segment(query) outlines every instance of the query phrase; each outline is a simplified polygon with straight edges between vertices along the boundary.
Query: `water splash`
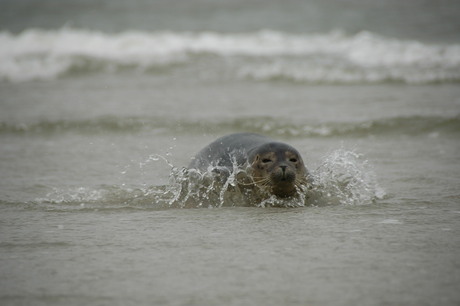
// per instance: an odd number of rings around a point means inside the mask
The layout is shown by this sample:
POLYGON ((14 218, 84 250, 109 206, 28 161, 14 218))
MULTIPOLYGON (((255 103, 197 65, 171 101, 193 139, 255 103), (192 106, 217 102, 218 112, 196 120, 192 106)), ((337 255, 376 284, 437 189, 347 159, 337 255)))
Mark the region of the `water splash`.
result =
POLYGON ((306 186, 298 192, 298 196, 287 199, 281 199, 274 196, 267 196, 250 189, 245 189, 244 184, 247 174, 244 170, 234 166, 230 173, 222 174, 225 170, 210 167, 207 171, 201 172, 194 169, 184 169, 172 168, 170 179, 170 184, 166 187, 169 199, 161 199, 167 201, 169 206, 182 208, 199 207, 247 206, 270 207, 298 207, 312 205, 364 205, 373 203, 385 196, 385 192, 379 185, 372 167, 362 154, 344 149, 338 149, 325 157, 321 165, 312 173, 314 182, 311 186, 306 186))
POLYGON ((371 166, 362 154, 344 149, 338 149, 325 157, 320 166, 312 172, 313 180, 311 185, 302 187, 297 196, 285 199, 280 199, 275 196, 262 193, 248 184, 248 174, 242 169, 234 165, 233 169, 210 167, 205 171, 199 171, 195 169, 177 168, 165 157, 157 154, 151 155, 139 166, 143 167, 150 162, 163 162, 171 168, 168 184, 163 186, 148 186, 144 184, 141 188, 129 188, 125 186, 101 186, 95 189, 91 188, 79 188, 64 190, 54 190, 41 199, 36 199, 39 203, 47 205, 48 209, 117 209, 121 208, 140 209, 196 208, 214 208, 240 206, 265 207, 293 207, 335 205, 368 205, 385 196, 385 192, 378 184, 376 176, 371 166))
POLYGON ((339 204, 346 205, 361 205, 373 203, 378 199, 382 199, 385 195, 385 191, 379 185, 375 173, 367 160, 365 160, 363 155, 356 152, 343 149, 338 149, 327 156, 319 167, 313 172, 314 182, 313 194, 311 202, 315 205, 335 205, 339 204))

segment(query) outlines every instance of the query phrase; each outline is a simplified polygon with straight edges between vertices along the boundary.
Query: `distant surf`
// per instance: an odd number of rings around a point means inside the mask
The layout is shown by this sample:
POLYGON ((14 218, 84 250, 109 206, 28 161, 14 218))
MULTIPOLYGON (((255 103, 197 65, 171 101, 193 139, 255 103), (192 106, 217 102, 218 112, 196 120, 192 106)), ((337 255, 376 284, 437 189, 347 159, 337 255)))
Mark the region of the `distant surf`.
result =
POLYGON ((460 82, 460 44, 431 44, 387 38, 369 32, 347 35, 339 31, 323 34, 306 34, 302 35, 266 30, 248 33, 184 32, 160 31, 156 32, 130 31, 113 34, 65 27, 57 30, 28 29, 16 35, 5 31, 0 32, 0 80, 8 82, 22 82, 34 80, 46 80, 95 73, 109 74, 126 70, 144 74, 161 74, 173 69, 196 65, 205 59, 213 59, 216 67, 207 65, 207 69, 225 69, 234 78, 262 81, 274 81, 297 82, 309 84, 368 84, 390 82, 413 84, 460 82))
POLYGON ((106 133, 119 134, 128 133, 132 135, 136 133, 177 134, 200 132, 205 130, 216 133, 223 133, 229 130, 236 131, 247 131, 277 136, 292 137, 316 137, 320 138, 333 137, 357 137, 403 135, 430 135, 434 136, 440 133, 448 135, 458 135, 460 128, 460 114, 450 116, 400 116, 353 122, 323 122, 319 123, 311 122, 297 122, 293 119, 273 118, 263 116, 259 117, 247 117, 225 120, 215 120, 211 118, 207 120, 179 119, 156 117, 129 117, 103 116, 90 119, 72 120, 51 120, 26 123, 0 122, 0 134, 33 135, 72 134, 89 134, 106 133))

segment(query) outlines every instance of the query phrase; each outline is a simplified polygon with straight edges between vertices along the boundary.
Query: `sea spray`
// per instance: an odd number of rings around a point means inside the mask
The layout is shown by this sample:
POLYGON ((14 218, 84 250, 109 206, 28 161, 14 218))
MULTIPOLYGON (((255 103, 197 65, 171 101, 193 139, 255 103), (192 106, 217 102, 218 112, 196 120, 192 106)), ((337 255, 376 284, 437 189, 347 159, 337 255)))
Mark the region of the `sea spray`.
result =
POLYGON ((292 198, 282 199, 272 195, 261 194, 245 187, 245 179, 247 175, 243 169, 235 167, 223 176, 223 171, 218 171, 211 167, 206 171, 175 167, 166 157, 156 154, 149 155, 147 159, 139 165, 144 168, 146 164, 160 162, 166 164, 170 169, 169 184, 162 186, 148 186, 144 184, 138 188, 131 188, 124 186, 101 186, 94 188, 77 187, 64 190, 54 190, 43 197, 36 200, 37 204, 44 205, 49 209, 116 209, 123 208, 146 209, 189 208, 213 208, 238 206, 273 207, 291 207, 337 205, 368 205, 384 197, 385 193, 378 183, 372 167, 362 154, 341 148, 332 152, 325 157, 319 167, 312 172, 313 182, 311 186, 305 186, 298 190, 298 195, 292 198))
POLYGON ((234 167, 229 175, 222 176, 211 168, 203 172, 193 169, 172 169, 168 191, 172 197, 169 201, 170 207, 221 207, 225 206, 294 207, 313 205, 363 205, 370 204, 383 197, 386 193, 379 185, 375 174, 369 162, 362 155, 354 151, 339 149, 325 157, 322 163, 313 173, 313 184, 298 191, 298 196, 287 199, 281 199, 274 196, 263 197, 249 189, 245 189, 243 184, 237 178, 245 174, 244 170, 234 167))
POLYGON ((193 169, 180 169, 174 168, 171 174, 169 190, 170 194, 174 195, 169 204, 174 207, 220 207, 224 206, 297 207, 312 205, 320 206, 325 205, 363 205, 370 204, 384 197, 385 193, 378 183, 375 173, 370 164, 363 155, 356 152, 344 149, 338 149, 326 156, 321 164, 313 173, 313 184, 298 191, 298 196, 287 199, 281 199, 274 196, 262 197, 248 189, 242 188, 243 184, 236 179, 245 171, 234 167, 229 175, 221 176, 210 168, 204 172, 193 169))
POLYGON ((328 155, 317 169, 313 173, 314 181, 312 204, 317 205, 335 205, 339 204, 346 205, 361 205, 373 203, 376 199, 381 199, 385 194, 384 190, 379 186, 376 176, 368 161, 364 159, 363 155, 351 150, 346 150, 342 148, 335 151, 328 155))

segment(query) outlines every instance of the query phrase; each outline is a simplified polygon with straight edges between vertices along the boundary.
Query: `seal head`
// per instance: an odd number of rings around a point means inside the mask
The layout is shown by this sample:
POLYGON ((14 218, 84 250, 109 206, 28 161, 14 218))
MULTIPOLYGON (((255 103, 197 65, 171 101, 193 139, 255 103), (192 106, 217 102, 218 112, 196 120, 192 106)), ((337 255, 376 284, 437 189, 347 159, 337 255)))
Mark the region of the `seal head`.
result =
POLYGON ((279 197, 288 197, 292 196, 297 192, 297 188, 306 184, 307 171, 300 155, 296 149, 286 144, 277 142, 269 142, 248 152, 248 166, 247 171, 253 179, 254 184, 266 192, 271 193, 279 197))

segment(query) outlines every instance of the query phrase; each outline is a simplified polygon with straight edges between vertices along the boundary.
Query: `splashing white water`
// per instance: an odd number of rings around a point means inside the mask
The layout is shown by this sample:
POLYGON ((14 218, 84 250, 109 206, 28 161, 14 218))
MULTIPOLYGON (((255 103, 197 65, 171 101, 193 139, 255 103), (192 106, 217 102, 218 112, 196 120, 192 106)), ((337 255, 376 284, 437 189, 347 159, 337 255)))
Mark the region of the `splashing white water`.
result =
POLYGON ((252 33, 235 33, 227 34, 212 32, 151 32, 133 31, 113 34, 70 28, 63 28, 59 30, 48 30, 30 29, 16 35, 4 31, 0 33, 0 79, 15 82, 20 82, 37 79, 52 79, 75 72, 80 73, 96 72, 111 73, 120 69, 132 69, 142 73, 179 64, 192 65, 198 61, 193 55, 208 56, 233 60, 224 62, 236 73, 235 77, 250 78, 260 80, 283 79, 304 82, 333 82, 344 83, 393 81, 415 83, 454 81, 460 80, 460 45, 431 45, 413 41, 403 41, 390 39, 366 32, 359 33, 353 36, 348 36, 340 32, 298 35, 266 30, 252 33))
POLYGON ((98 188, 77 188, 66 190, 55 190, 44 197, 36 200, 38 202, 53 205, 65 206, 75 208, 109 209, 114 208, 148 208, 153 209, 176 208, 223 207, 238 206, 275 207, 299 207, 311 205, 319 206, 328 205, 363 205, 370 204, 385 196, 384 190, 379 186, 374 172, 368 162, 361 154, 343 149, 339 149, 328 155, 320 166, 313 173, 313 184, 298 191, 298 195, 292 198, 282 199, 255 191, 245 187, 246 172, 236 166, 230 171, 226 170, 218 171, 210 167, 207 171, 201 172, 197 170, 174 167, 167 159, 159 155, 151 155, 146 159, 145 163, 157 162, 161 161, 167 164, 171 169, 169 184, 162 186, 153 186, 149 187, 145 185, 140 188, 132 188, 112 186, 102 186, 98 188))
POLYGON ((286 199, 281 199, 274 196, 262 197, 258 194, 248 190, 242 189, 238 178, 245 175, 244 171, 235 166, 229 176, 221 176, 211 169, 205 172, 201 172, 193 169, 173 169, 168 190, 172 197, 169 202, 169 206, 180 207, 220 207, 224 206, 295 207, 310 205, 363 205, 370 204, 385 196, 385 192, 378 184, 376 176, 368 162, 361 154, 343 149, 339 149, 333 152, 325 158, 321 166, 313 172, 313 185, 300 190, 297 197, 286 199))
POLYGON ((313 204, 331 204, 358 205, 369 204, 378 199, 382 199, 385 195, 385 191, 379 186, 374 172, 368 161, 364 159, 362 155, 355 152, 343 149, 339 149, 328 155, 320 166, 313 172, 314 180, 314 186, 313 190, 314 196, 312 200, 313 204))

